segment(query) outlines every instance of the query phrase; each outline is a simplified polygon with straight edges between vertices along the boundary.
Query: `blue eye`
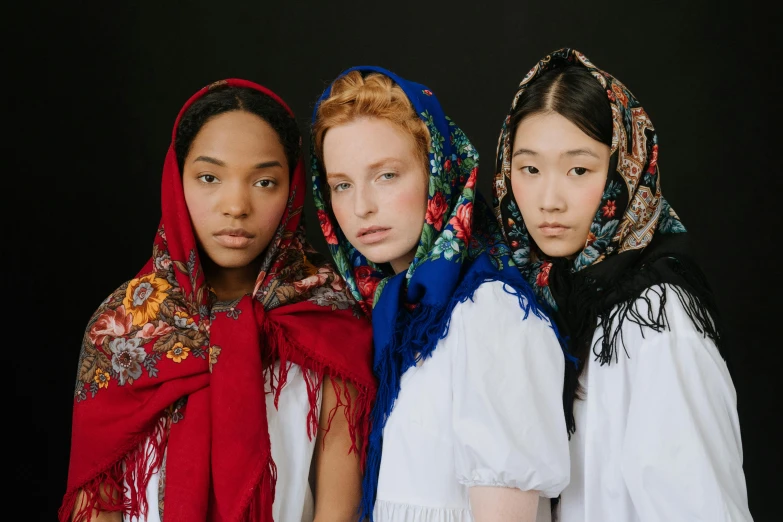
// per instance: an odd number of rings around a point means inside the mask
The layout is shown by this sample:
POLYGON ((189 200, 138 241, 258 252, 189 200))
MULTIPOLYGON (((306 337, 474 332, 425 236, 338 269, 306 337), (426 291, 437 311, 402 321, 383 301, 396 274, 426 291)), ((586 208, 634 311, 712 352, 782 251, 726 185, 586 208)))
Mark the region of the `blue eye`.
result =
POLYGON ((387 172, 389 173, 385 173, 380 176, 383 179, 388 180, 392 179, 396 177, 396 174, 391 172, 387 172))
POLYGON ((340 192, 346 190, 350 187, 350 184, 346 182, 342 182, 344 183, 339 183, 333 186, 332 190, 336 192, 340 192))

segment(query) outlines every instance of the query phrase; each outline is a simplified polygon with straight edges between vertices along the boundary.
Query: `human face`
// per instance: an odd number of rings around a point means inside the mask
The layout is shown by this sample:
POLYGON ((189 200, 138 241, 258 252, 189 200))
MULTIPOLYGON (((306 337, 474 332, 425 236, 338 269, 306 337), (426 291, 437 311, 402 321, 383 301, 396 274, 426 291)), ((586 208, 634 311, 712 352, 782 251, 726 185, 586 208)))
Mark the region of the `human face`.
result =
POLYGON ((346 237, 359 252, 374 263, 390 263, 395 273, 407 270, 414 257, 425 220, 428 190, 428 174, 425 163, 412 138, 393 124, 383 119, 365 117, 331 128, 326 132, 323 143, 324 166, 330 191, 332 209, 339 225, 346 237))
POLYGON ((512 150, 511 180, 514 196, 531 237, 544 253, 552 257, 572 257, 585 247, 589 231, 601 200, 608 173, 611 152, 608 146, 593 139, 559 113, 536 113, 525 118, 517 127, 512 150))
POLYGON ((196 136, 184 162, 182 179, 185 199, 198 242, 218 273, 224 275, 233 271, 243 273, 252 286, 255 276, 253 263, 268 245, 279 224, 286 205, 289 189, 289 168, 284 150, 276 131, 260 117, 246 111, 232 111, 218 115, 207 121, 196 136))

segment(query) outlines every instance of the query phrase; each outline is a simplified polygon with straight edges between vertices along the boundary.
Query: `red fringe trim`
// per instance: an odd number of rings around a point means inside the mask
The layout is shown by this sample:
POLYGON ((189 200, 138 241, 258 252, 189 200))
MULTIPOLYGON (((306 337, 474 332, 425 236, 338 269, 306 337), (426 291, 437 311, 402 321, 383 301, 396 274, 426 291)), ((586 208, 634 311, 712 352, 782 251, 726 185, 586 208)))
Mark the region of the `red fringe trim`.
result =
POLYGON ((140 441, 134 444, 135 448, 117 460, 104 470, 80 486, 66 493, 58 514, 59 522, 89 522, 95 511, 121 511, 127 515, 138 517, 147 510, 146 490, 152 475, 160 469, 166 448, 168 417, 163 417, 156 424, 151 434, 143 436, 140 441), (83 493, 80 504, 76 506, 80 493, 83 493))
MULTIPOLYGON (((349 426, 351 445, 348 452, 359 452, 362 473, 365 468, 370 426, 371 391, 367 386, 358 384, 346 374, 328 367, 285 337, 281 329, 270 321, 264 321, 263 332, 271 342, 264 366, 269 375, 275 408, 278 407, 280 393, 286 384, 294 353, 303 354, 303 360, 300 364, 306 385, 310 408, 307 416, 308 436, 311 440, 317 435, 319 427, 319 414, 318 401, 322 388, 324 375, 329 374, 337 400, 336 406, 329 412, 324 441, 339 407, 344 407, 344 414, 349 426), (347 382, 354 382, 357 393, 356 399, 352 397, 347 382), (274 372, 274 361, 280 360, 279 372, 274 372)), ((140 439, 132 449, 90 480, 68 492, 58 512, 59 522, 69 522, 73 513, 73 522, 89 522, 94 511, 122 511, 126 516, 137 517, 148 511, 146 490, 152 475, 160 469, 165 453, 169 417, 163 417, 155 426, 151 434, 140 439), (74 513, 79 495, 83 491, 85 495, 74 513)), ((277 475, 277 470, 270 454, 267 464, 261 474, 258 486, 249 497, 241 519, 246 522, 271 522, 277 475)))
POLYGON ((273 513, 272 508, 274 502, 277 478, 277 469, 270 452, 270 456, 263 470, 257 487, 253 489, 247 501, 248 505, 240 517, 241 522, 273 522, 273 513))
POLYGON ((293 363, 290 358, 295 352, 303 355, 303 360, 300 364, 306 385, 310 408, 307 416, 308 436, 311 440, 317 435, 319 427, 319 415, 318 400, 322 389, 324 376, 328 373, 338 402, 329 413, 323 441, 330 430, 332 421, 339 407, 344 407, 344 414, 348 423, 351 442, 349 452, 359 452, 361 468, 364 472, 370 430, 371 390, 366 386, 354 383, 357 393, 355 400, 351 395, 349 387, 343 384, 353 380, 347 374, 328 367, 322 362, 308 355, 308 351, 296 345, 284 335, 283 331, 275 324, 268 320, 263 323, 263 333, 270 342, 270 347, 264 367, 270 373, 269 380, 274 398, 274 404, 277 409, 280 394, 288 379, 288 373, 293 363), (274 363, 279 358, 280 364, 278 372, 274 372, 274 363))

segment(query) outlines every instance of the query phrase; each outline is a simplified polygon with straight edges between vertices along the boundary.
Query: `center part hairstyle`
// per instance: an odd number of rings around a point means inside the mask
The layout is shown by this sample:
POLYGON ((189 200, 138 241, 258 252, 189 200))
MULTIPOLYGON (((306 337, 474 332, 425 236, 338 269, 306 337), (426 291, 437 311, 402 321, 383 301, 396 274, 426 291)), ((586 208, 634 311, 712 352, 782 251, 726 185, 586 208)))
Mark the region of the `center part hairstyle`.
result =
POLYGON ((663 305, 656 316, 639 312, 637 307, 645 288, 658 287, 654 298, 662 303, 672 295, 680 300, 697 330, 722 348, 719 314, 713 293, 702 271, 689 251, 686 228, 661 191, 658 135, 646 110, 629 89, 615 77, 595 66, 585 55, 574 49, 562 48, 541 59, 525 76, 516 89, 509 112, 503 123, 498 143, 493 194, 496 216, 512 251, 514 263, 556 320, 563 334, 569 338, 568 348, 578 361, 577 365, 567 364, 564 404, 569 431, 574 432, 573 403, 580 391, 578 378, 590 358, 602 365, 613 363, 623 351, 622 324, 628 321, 655 332, 671 328, 663 305), (528 115, 556 111, 590 137, 610 147, 611 154, 606 183, 583 247, 573 258, 547 256, 535 243, 529 233, 514 196, 511 180, 512 147, 517 126, 528 115))

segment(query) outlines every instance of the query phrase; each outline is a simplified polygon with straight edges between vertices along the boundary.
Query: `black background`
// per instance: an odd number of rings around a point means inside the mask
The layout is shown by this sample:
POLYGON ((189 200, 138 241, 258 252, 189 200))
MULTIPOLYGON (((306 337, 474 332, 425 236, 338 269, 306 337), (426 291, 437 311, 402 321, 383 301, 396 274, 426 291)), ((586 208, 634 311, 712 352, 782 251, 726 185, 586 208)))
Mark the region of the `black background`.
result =
MULTIPOLYGON (((352 65, 379 65, 429 87, 481 154, 479 189, 489 198, 498 133, 518 82, 540 57, 563 46, 574 47, 621 81, 641 100, 659 134, 662 190, 691 233, 693 247, 715 289, 725 319, 743 438, 745 471, 751 511, 756 521, 778 520, 780 437, 771 427, 779 421, 781 279, 776 264, 780 224, 780 87, 773 80, 780 63, 779 16, 749 2, 560 2, 551 0, 535 2, 320 2, 316 3, 247 1, 26 3, 4 13, 4 157, 13 160, 4 175, 3 244, 4 350, 10 360, 14 387, 4 433, 14 467, 4 473, 15 491, 30 496, 24 519, 54 520, 66 484, 73 389, 82 334, 91 313, 112 290, 136 273, 148 258, 160 214, 160 175, 174 120, 182 104, 202 86, 225 77, 243 77, 270 87, 289 103, 306 135, 313 104, 329 81, 352 65)), ((313 245, 325 251, 308 191, 306 216, 313 245)), ((14 496, 5 505, 22 501, 14 496)))

